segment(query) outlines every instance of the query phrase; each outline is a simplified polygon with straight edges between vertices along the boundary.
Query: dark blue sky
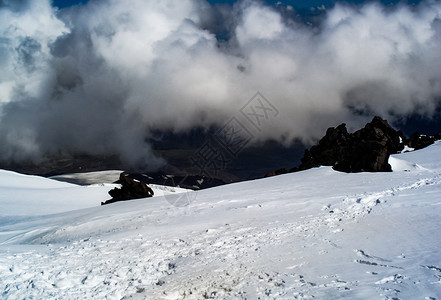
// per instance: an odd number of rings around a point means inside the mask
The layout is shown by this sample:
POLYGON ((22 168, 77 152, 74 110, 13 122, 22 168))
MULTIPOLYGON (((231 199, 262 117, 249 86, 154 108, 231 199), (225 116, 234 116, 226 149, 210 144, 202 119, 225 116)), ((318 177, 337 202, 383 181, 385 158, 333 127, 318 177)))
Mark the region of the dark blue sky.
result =
MULTIPOLYGON (((265 0, 265 3, 272 5, 280 1, 281 2, 287 5, 291 5, 297 8, 317 7, 318 6, 324 5, 327 7, 331 7, 334 3, 339 2, 344 2, 349 3, 360 4, 364 2, 372 1, 376 1, 388 5, 397 3, 402 2, 410 4, 414 4, 420 2, 421 0, 367 0, 305 0, 265 0)), ((61 8, 83 3, 83 4, 88 2, 88 0, 53 0, 54 6, 61 8)), ((208 0, 208 2, 213 3, 234 3, 238 0, 208 0)))
POLYGON ((88 1, 69 0, 53 0, 53 5, 58 7, 61 8, 67 7, 78 4, 85 3, 88 1))

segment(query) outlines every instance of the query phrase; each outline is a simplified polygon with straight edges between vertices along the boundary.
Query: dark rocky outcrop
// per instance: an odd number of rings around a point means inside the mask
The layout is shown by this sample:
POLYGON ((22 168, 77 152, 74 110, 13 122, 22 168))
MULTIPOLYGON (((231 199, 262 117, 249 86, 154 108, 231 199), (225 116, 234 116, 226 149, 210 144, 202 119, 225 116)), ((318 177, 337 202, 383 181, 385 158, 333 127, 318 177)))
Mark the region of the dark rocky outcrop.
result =
POLYGON ((376 116, 372 121, 363 128, 353 133, 348 133, 344 123, 336 127, 332 127, 328 129, 325 135, 317 144, 306 150, 299 166, 288 171, 282 169, 270 172, 265 176, 270 176, 309 169, 314 167, 323 166, 332 166, 334 170, 345 172, 391 172, 391 167, 388 162, 390 155, 402 151, 405 145, 417 149, 423 148, 431 144, 441 136, 429 137, 415 132, 408 140, 401 131, 397 131, 390 126, 386 120, 376 116))
POLYGON ((437 136, 429 136, 420 134, 416 131, 415 133, 411 135, 408 142, 408 146, 417 150, 424 148, 432 144, 437 140, 440 139, 439 133, 437 136))
POLYGON ((115 188, 109 191, 109 195, 113 198, 101 203, 101 205, 109 204, 114 202, 130 200, 143 198, 152 197, 154 194, 153 190, 144 183, 130 177, 125 173, 121 173, 119 179, 117 183, 121 183, 121 188, 115 188))
POLYGON ((325 136, 320 140, 318 144, 305 151, 305 154, 298 169, 303 170, 322 165, 331 166, 337 171, 348 172, 387 172, 392 170, 388 163, 389 155, 401 151, 405 145, 401 142, 404 140, 402 133, 395 130, 384 120, 379 117, 374 117, 372 121, 363 128, 353 133, 348 133, 345 123, 333 128, 329 128, 325 136))

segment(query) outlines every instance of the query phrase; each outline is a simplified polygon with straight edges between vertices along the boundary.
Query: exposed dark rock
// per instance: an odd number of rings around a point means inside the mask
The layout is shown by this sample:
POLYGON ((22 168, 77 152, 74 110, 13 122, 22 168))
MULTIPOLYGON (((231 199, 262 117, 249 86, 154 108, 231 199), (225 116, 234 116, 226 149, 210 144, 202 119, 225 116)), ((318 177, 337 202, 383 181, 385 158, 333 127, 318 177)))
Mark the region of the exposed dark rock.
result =
POLYGON ((379 117, 374 117, 374 119, 363 128, 357 131, 350 136, 349 143, 345 150, 345 147, 339 149, 344 153, 342 160, 335 161, 334 168, 336 170, 346 172, 387 172, 392 171, 391 167, 388 162, 390 154, 396 154, 404 148, 403 137, 384 120, 379 117))
POLYGON ((313 146, 308 150, 306 150, 300 166, 290 171, 296 171, 303 170, 323 165, 326 166, 331 166, 336 170, 344 172, 387 172, 392 170, 388 163, 389 155, 402 150, 404 146, 402 142, 404 139, 401 132, 395 130, 384 120, 379 117, 374 117, 372 121, 363 128, 353 133, 348 133, 344 123, 334 128, 329 128, 324 136, 317 145, 313 146))
POLYGON ((353 133, 349 133, 344 123, 336 127, 329 127, 325 135, 317 144, 306 150, 299 166, 290 170, 282 169, 267 173, 265 177, 309 169, 314 167, 323 166, 331 166, 336 170, 344 172, 387 172, 391 171, 391 167, 388 162, 389 156, 402 150, 404 146, 406 139, 403 133, 394 129, 384 120, 379 117, 374 117, 372 121, 363 128, 353 133))
POLYGON ((115 188, 108 192, 112 199, 106 201, 101 203, 101 205, 109 204, 114 202, 151 197, 154 195, 153 190, 144 183, 130 177, 125 173, 121 173, 119 179, 117 183, 121 183, 121 188, 115 188))
POLYGON ((268 172, 265 177, 274 176, 287 173, 300 171, 320 166, 332 166, 334 170, 345 172, 387 172, 391 171, 391 167, 388 162, 389 156, 402 151, 405 145, 416 150, 426 147, 441 139, 441 134, 438 134, 433 137, 419 134, 418 132, 414 133, 408 140, 402 131, 397 131, 390 126, 386 120, 377 116, 363 128, 353 133, 348 133, 344 123, 336 127, 329 127, 325 136, 315 145, 305 151, 300 165, 289 170, 283 169, 268 172))
POLYGON ((342 166, 347 163, 350 158, 349 155, 349 149, 351 145, 351 135, 347 132, 346 125, 344 123, 334 128, 328 128, 325 136, 320 140, 318 144, 305 151, 304 155, 301 161, 300 169, 307 169, 321 165, 332 166, 340 165, 342 166))
POLYGON ((439 133, 437 136, 433 137, 419 134, 418 132, 414 132, 409 139, 408 146, 417 150, 424 148, 432 144, 438 139, 439 139, 439 133))

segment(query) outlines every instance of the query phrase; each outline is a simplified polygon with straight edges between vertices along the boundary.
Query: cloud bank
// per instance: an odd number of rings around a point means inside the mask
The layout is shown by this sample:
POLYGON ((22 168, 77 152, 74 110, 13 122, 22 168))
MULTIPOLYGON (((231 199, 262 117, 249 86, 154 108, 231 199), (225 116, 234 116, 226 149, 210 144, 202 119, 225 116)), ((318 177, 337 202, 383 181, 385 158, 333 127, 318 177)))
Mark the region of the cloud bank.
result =
POLYGON ((239 110, 258 90, 281 112, 276 119, 255 134, 258 140, 274 139, 287 144, 297 138, 307 142, 320 136, 327 127, 344 120, 351 126, 359 126, 373 115, 380 115, 391 120, 416 113, 431 116, 441 100, 441 3, 426 1, 415 7, 401 6, 389 8, 373 3, 355 7, 339 5, 328 11, 318 26, 311 27, 294 21, 282 10, 266 6, 256 1, 241 1, 233 7, 213 6, 202 0, 160 1, 133 0, 128 3, 116 0, 90 1, 87 5, 58 10, 47 0, 36 1, 30 0, 16 1, 2 0, 0 4, 0 152, 0 160, 9 162, 36 161, 49 157, 77 154, 104 155, 117 155, 128 164, 154 167, 161 162, 152 153, 148 140, 153 129, 183 132, 197 126, 220 126, 239 110))

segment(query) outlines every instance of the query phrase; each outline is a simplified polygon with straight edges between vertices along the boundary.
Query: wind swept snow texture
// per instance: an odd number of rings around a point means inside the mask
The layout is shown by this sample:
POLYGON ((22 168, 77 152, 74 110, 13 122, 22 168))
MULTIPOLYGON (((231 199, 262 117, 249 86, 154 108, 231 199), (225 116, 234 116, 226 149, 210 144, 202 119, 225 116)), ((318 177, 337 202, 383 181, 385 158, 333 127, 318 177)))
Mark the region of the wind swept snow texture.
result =
MULTIPOLYGON (((3 217, 12 216, 8 221, 0 224, 0 293, 4 299, 32 298, 87 299, 97 298, 118 299, 312 299, 438 299, 441 294, 441 242, 439 236, 441 229, 441 142, 425 149, 393 156, 400 164, 421 167, 387 173, 367 173, 347 174, 333 171, 330 167, 320 167, 297 173, 223 186, 191 193, 194 199, 190 206, 174 207, 162 196, 73 211, 56 214, 49 208, 46 215, 37 200, 34 204, 22 198, 16 198, 14 207, 7 211, 2 210, 3 217), (35 217, 30 208, 40 209, 39 218, 35 217), (20 212, 22 218, 12 218, 20 212)), ((26 186, 34 187, 34 178, 23 177, 22 184, 15 184, 18 174, 2 172, 1 194, 25 193, 26 186)), ((50 183, 47 190, 41 189, 39 197, 53 200, 54 205, 72 186, 57 182, 58 190, 50 183)))

